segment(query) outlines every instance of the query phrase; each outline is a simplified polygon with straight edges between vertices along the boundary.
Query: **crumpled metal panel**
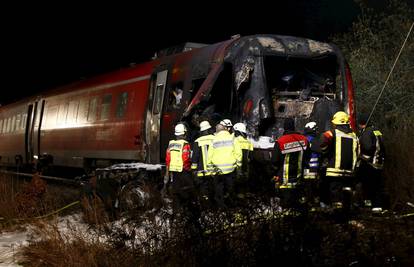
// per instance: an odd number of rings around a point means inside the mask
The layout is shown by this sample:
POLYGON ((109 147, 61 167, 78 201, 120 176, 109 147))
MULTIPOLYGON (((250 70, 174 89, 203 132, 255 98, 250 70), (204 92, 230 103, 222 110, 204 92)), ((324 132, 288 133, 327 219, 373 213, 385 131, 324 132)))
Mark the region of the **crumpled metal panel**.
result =
MULTIPOLYGON (((331 45, 307 39, 288 36, 266 35, 256 35, 243 37, 226 43, 226 45, 220 48, 220 55, 225 50, 223 61, 231 63, 233 67, 234 89, 240 100, 240 107, 241 113, 240 118, 233 118, 245 122, 250 133, 256 136, 258 133, 258 129, 262 121, 274 116, 274 109, 272 100, 268 89, 266 83, 263 61, 265 56, 280 56, 313 57, 328 53, 336 54, 335 50, 331 45), (245 109, 246 105, 252 108, 245 109)), ((184 115, 187 116, 193 108, 196 105, 209 95, 214 83, 222 68, 220 64, 214 63, 206 80, 201 87, 197 95, 193 98, 184 115)), ((309 109, 305 113, 309 114, 309 109)))
POLYGON ((282 101, 283 100, 275 101, 274 104, 275 116, 278 117, 288 118, 293 117, 300 117, 309 118, 313 109, 313 108, 315 101, 310 101, 294 100, 288 99, 290 100, 282 101))
POLYGON ((254 67, 254 60, 252 57, 248 57, 250 58, 247 58, 245 63, 240 66, 239 70, 236 69, 235 72, 235 85, 237 91, 243 82, 247 82, 250 76, 250 73, 253 71, 254 67))
POLYGON ((273 50, 277 52, 285 52, 285 48, 284 48, 283 44, 273 38, 269 37, 259 37, 257 38, 262 47, 267 48, 273 50))
POLYGON ((332 46, 327 43, 324 43, 312 40, 307 40, 308 42, 309 48, 312 53, 326 53, 333 52, 333 50, 332 46))

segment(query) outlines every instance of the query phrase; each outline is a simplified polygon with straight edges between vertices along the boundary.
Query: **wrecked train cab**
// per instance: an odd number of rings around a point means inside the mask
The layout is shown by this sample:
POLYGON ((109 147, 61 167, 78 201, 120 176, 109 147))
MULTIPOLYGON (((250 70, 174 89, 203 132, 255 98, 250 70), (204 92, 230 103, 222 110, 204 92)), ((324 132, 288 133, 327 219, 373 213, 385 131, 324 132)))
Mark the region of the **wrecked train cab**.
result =
POLYGON ((355 120, 352 82, 349 69, 340 51, 335 45, 297 37, 270 35, 256 35, 238 38, 228 45, 222 62, 212 68, 208 77, 188 107, 185 115, 210 117, 216 114, 231 118, 235 121, 242 121, 246 123, 249 131, 254 140, 260 140, 255 143, 256 148, 268 148, 273 147, 273 141, 283 134, 283 123, 285 118, 294 118, 296 130, 301 132, 308 121, 316 121, 320 131, 326 131, 330 126, 330 119, 336 111, 343 110, 351 114, 351 124, 355 128, 355 120))

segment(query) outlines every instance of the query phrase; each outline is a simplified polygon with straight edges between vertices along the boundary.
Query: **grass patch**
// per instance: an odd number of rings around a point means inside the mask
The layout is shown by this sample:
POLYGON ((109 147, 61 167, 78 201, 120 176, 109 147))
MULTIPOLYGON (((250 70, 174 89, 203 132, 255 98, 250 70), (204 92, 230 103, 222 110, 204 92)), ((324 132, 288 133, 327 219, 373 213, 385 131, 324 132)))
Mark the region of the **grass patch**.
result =
MULTIPOLYGON (((70 203, 79 199, 78 189, 73 187, 65 187, 53 184, 48 184, 43 180, 36 176, 29 181, 19 179, 12 175, 6 174, 0 174, 0 230, 11 230, 15 227, 18 227, 22 224, 31 221, 37 217, 46 215, 70 203)), ((73 208, 63 211, 63 214, 74 210, 73 208)))

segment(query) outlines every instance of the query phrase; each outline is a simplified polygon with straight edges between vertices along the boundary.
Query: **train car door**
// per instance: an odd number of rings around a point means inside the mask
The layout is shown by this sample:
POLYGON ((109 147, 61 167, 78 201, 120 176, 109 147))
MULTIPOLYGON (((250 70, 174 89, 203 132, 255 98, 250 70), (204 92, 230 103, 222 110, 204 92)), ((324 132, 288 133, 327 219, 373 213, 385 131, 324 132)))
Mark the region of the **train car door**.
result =
POLYGON ((38 108, 34 122, 34 131, 33 135, 34 151, 34 155, 40 156, 41 152, 41 129, 43 117, 44 112, 45 100, 42 100, 38 101, 38 108))
POLYGON ((32 163, 34 156, 38 156, 40 153, 40 148, 41 126, 43 116, 44 106, 44 100, 40 101, 36 101, 28 105, 27 114, 27 118, 25 132, 25 149, 26 163, 32 163))
POLYGON ((160 163, 160 129, 161 119, 163 107, 164 97, 168 74, 168 70, 164 70, 157 72, 153 75, 151 80, 150 97, 150 104, 147 111, 146 122, 146 141, 148 149, 147 161, 151 163, 160 163))
POLYGON ((33 121, 34 111, 37 107, 37 103, 33 103, 28 105, 27 112, 27 117, 25 129, 25 162, 28 164, 32 162, 33 156, 33 147, 32 140, 31 135, 32 137, 32 131, 33 121))

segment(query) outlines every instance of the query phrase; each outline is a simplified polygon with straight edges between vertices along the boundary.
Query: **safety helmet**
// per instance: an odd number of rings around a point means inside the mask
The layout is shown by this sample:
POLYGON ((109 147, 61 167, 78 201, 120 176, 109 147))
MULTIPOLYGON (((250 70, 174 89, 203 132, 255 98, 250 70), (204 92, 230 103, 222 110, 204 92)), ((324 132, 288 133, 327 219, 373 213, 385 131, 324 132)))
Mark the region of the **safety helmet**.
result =
POLYGON ((340 112, 335 113, 332 120, 332 123, 336 125, 341 125, 348 124, 349 122, 349 115, 342 111, 338 111, 340 112))
POLYGON ((210 129, 211 127, 210 123, 207 121, 202 121, 200 124, 200 131, 204 131, 210 129))
POLYGON ((176 125, 175 128, 175 135, 177 136, 184 135, 187 131, 187 129, 185 125, 181 123, 180 123, 176 125))
POLYGON ((222 125, 226 127, 232 127, 233 125, 231 121, 232 120, 227 119, 223 119, 220 123, 222 125))
POLYGON ((317 130, 317 126, 316 122, 312 121, 313 122, 308 122, 305 126, 305 130, 315 131, 317 130))
POLYGON ((243 123, 236 123, 233 127, 234 131, 239 131, 239 132, 247 134, 246 125, 243 123))

